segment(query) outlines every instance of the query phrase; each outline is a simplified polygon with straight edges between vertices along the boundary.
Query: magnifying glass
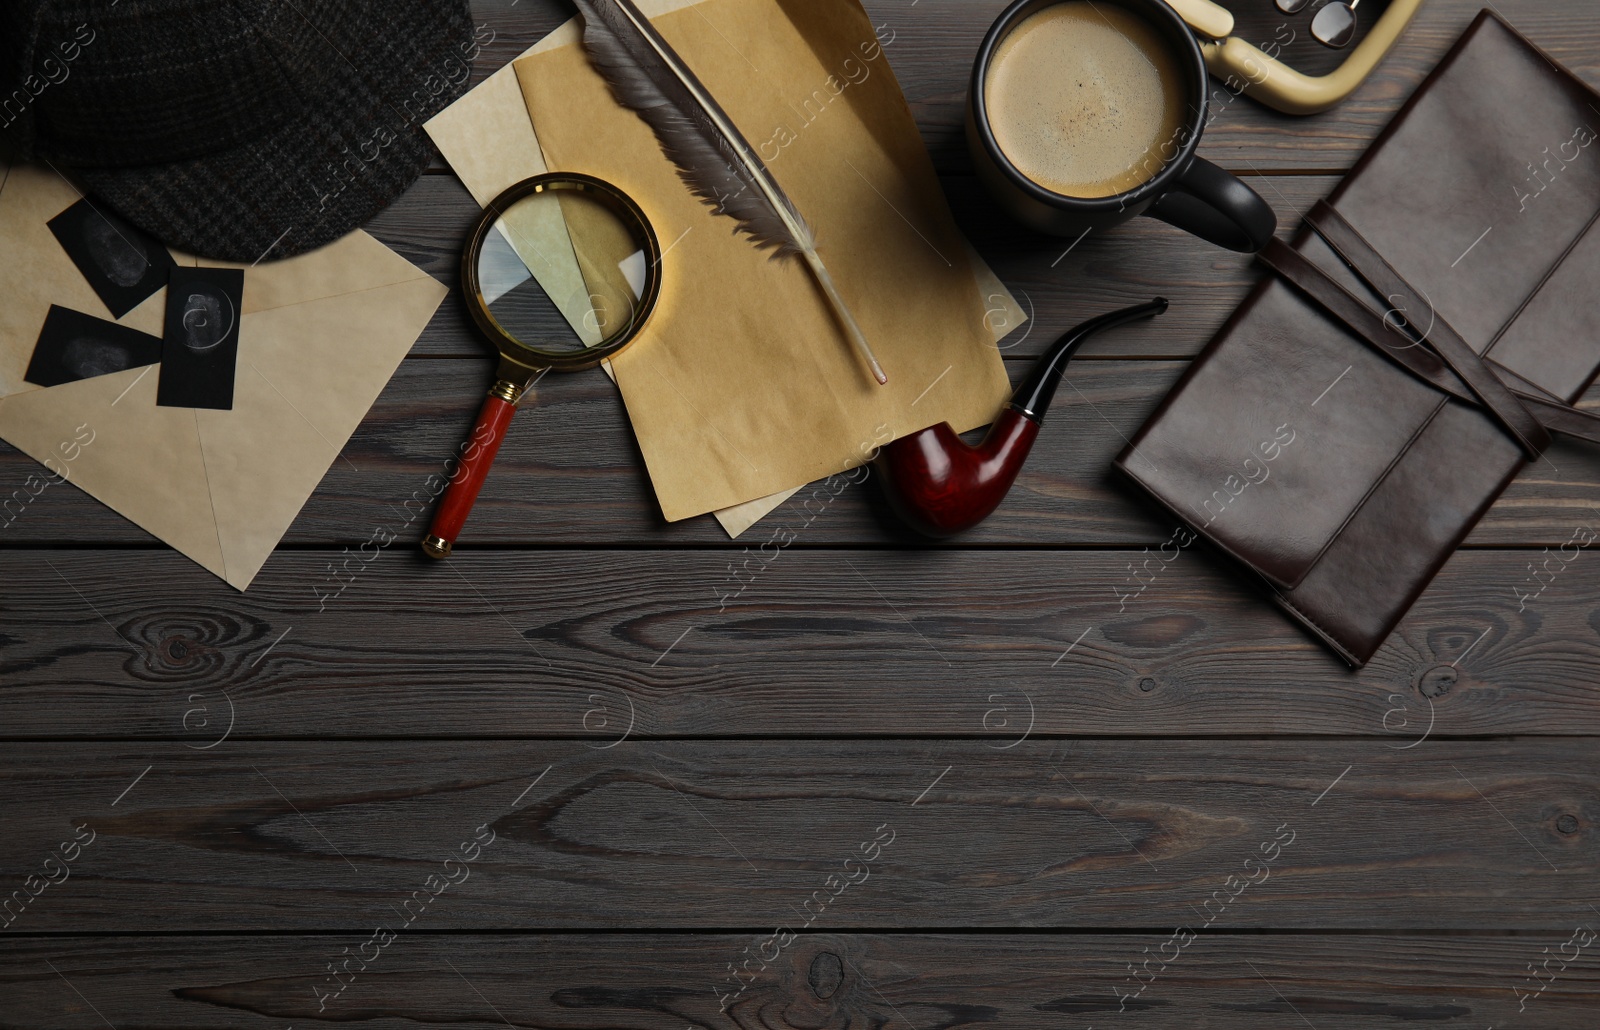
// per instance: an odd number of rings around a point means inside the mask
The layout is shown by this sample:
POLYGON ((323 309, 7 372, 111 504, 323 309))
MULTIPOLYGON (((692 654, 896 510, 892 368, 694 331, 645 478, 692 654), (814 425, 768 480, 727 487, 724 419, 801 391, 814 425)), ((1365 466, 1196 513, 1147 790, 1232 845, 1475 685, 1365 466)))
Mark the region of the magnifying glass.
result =
POLYGON ((496 377, 422 545, 428 556, 443 559, 451 553, 502 443, 517 405, 534 382, 550 371, 570 372, 591 368, 622 351, 639 333, 659 298, 661 255, 658 239, 640 207, 619 189, 595 177, 574 173, 551 173, 524 180, 493 200, 474 227, 462 258, 462 283, 469 314, 501 354, 496 377))

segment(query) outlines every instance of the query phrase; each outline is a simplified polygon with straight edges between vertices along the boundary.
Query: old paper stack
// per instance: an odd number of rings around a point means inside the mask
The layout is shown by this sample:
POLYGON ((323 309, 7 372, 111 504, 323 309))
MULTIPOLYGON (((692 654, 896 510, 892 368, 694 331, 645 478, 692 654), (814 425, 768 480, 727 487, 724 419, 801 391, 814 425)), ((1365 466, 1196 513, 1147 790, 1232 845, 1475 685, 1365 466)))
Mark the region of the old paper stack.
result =
POLYGON ((644 206, 665 246, 663 302, 638 342, 613 365, 664 513, 670 521, 714 510, 735 536, 803 483, 855 466, 873 444, 945 420, 964 430, 990 421, 1009 390, 994 340, 1024 320, 1010 296, 972 253, 951 219, 914 123, 887 63, 894 33, 875 29, 853 0, 801 4, 766 0, 708 0, 692 5, 670 2, 644 6, 662 32, 708 84, 818 231, 821 249, 892 380, 880 390, 862 374, 803 266, 770 262, 684 189, 646 125, 616 104, 583 55, 576 25, 567 25, 502 72, 431 122, 428 129, 480 203, 521 178, 552 168, 588 172, 617 183, 644 206))

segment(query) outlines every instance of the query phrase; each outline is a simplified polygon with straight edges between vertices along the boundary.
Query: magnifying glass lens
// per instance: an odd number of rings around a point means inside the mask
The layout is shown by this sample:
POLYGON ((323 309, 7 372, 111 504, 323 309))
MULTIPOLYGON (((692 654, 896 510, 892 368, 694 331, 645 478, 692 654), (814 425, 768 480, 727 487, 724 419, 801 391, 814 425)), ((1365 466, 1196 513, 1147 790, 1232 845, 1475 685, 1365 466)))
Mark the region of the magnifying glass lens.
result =
POLYGON ((641 236, 641 224, 622 217, 612 205, 582 190, 550 188, 527 194, 503 209, 484 238, 476 259, 479 293, 488 316, 516 343, 534 353, 570 359, 587 351, 602 349, 632 334, 642 319, 651 248, 641 236))
POLYGON ((501 355, 495 379, 422 547, 432 558, 449 556, 477 497, 518 405, 533 383, 549 371, 572 372, 590 368, 619 353, 637 337, 661 293, 661 249, 644 211, 619 189, 595 177, 577 173, 547 173, 519 182, 493 201, 473 228, 462 257, 461 272, 468 313, 501 355))

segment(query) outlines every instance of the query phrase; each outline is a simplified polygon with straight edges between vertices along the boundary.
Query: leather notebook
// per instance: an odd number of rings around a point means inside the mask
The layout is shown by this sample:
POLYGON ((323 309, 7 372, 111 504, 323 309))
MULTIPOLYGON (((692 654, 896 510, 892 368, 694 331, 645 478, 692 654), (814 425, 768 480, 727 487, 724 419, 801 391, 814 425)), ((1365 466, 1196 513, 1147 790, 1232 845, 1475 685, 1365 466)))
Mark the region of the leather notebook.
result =
POLYGON ((1486 9, 1433 70, 1326 202, 1319 203, 1290 245, 1275 241, 1260 256, 1272 274, 1255 287, 1115 463, 1160 503, 1258 576, 1279 605, 1353 666, 1367 663, 1469 531, 1524 466, 1540 457, 1552 430, 1600 441, 1600 419, 1571 407, 1600 372, 1600 145, 1600 96, 1486 9))

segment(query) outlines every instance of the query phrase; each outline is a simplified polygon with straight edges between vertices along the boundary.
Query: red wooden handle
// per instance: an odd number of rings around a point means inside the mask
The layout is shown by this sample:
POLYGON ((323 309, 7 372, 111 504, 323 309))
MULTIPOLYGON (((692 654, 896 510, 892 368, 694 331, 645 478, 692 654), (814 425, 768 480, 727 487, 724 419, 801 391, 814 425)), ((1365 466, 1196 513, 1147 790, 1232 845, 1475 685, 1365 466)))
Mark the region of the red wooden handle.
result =
POLYGON ((516 410, 515 405, 492 392, 480 411, 477 423, 471 437, 463 449, 460 463, 436 511, 428 538, 423 543, 423 550, 432 557, 441 559, 448 557, 473 507, 503 441, 516 410))

